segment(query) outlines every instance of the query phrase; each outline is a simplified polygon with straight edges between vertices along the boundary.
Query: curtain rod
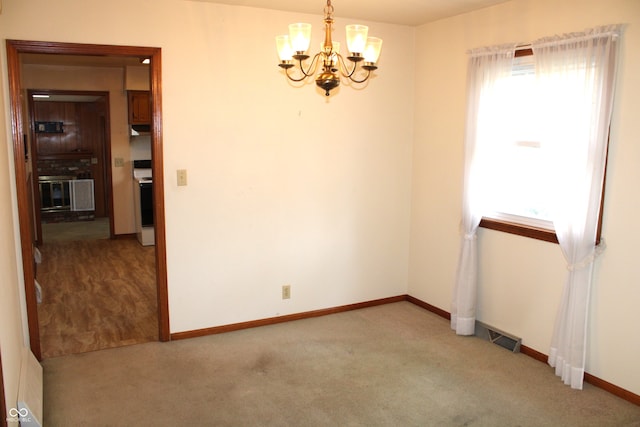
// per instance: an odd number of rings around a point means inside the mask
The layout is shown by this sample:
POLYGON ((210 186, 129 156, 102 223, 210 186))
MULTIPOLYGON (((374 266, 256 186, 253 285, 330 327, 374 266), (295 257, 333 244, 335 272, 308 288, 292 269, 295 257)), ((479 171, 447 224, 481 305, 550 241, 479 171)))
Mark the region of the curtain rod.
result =
POLYGON ((520 44, 515 47, 514 57, 520 57, 533 55, 533 53, 532 44, 520 44))

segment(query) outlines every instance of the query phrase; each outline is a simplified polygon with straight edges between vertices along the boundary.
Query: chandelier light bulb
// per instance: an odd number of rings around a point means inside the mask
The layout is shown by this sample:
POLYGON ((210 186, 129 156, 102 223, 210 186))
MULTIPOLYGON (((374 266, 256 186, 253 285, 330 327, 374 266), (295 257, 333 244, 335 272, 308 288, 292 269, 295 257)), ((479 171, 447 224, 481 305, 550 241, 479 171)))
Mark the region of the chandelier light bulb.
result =
POLYGON ((364 51, 367 39, 368 31, 368 27, 363 25, 356 24, 346 25, 346 34, 348 50, 353 54, 361 55, 364 51))
POLYGON ((311 36, 311 24, 305 23, 295 23, 289 25, 289 34, 291 46, 295 52, 306 52, 309 48, 311 36))
POLYGON ((288 35, 281 35, 276 37, 276 45, 279 57, 281 61, 288 61, 292 60, 293 54, 293 50, 290 43, 288 35))
POLYGON ((382 43, 382 39, 375 37, 368 37, 366 46, 364 50, 364 54, 365 62, 375 64, 378 60, 381 51, 382 43))

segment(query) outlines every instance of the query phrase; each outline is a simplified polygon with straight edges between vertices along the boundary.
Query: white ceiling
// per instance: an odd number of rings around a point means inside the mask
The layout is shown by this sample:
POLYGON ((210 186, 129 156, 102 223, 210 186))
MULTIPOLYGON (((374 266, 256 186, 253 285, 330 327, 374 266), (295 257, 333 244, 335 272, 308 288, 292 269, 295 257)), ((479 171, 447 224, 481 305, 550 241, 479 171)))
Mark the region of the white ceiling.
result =
MULTIPOLYGON (((415 26, 498 4, 509 0, 332 0, 335 18, 349 18, 404 25, 415 26)), ((326 0, 196 0, 206 2, 245 6, 313 14, 323 15, 326 0)))
MULTIPOLYGON (((334 8, 334 17, 339 18, 370 21, 412 26, 421 25, 425 23, 496 5, 511 0, 331 0, 334 8)), ((66 65, 87 66, 111 66, 140 65, 139 58, 109 57, 32 54, 21 54, 21 58, 24 64, 66 65)), ((323 15, 327 0, 194 0, 205 2, 279 10, 308 14, 323 15)))

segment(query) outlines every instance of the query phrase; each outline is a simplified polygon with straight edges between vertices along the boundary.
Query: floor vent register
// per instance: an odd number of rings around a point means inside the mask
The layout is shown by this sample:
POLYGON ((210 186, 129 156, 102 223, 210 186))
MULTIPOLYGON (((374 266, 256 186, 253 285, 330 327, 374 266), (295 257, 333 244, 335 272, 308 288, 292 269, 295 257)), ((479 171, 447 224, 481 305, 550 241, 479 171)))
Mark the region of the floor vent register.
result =
POLYGON ((489 341, 504 348, 516 353, 520 352, 521 338, 514 337, 514 336, 490 326, 477 321, 475 329, 475 335, 481 338, 489 341))

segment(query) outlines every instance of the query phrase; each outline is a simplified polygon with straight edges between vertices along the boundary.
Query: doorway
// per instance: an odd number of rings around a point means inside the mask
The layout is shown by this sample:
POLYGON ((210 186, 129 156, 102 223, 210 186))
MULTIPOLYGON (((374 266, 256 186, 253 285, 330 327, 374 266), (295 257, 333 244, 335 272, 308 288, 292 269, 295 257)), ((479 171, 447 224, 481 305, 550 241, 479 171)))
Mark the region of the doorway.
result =
POLYGON ((29 123, 35 124, 30 130, 28 141, 33 173, 36 231, 36 243, 41 246, 45 240, 81 238, 114 238, 113 210, 111 170, 109 166, 111 162, 110 111, 109 92, 41 89, 27 89, 27 98, 29 123), (76 194, 83 197, 82 207, 70 201, 77 188, 91 190, 76 194))
POLYGON ((32 41, 7 40, 7 61, 8 67, 16 182, 16 193, 20 223, 20 237, 23 266, 28 325, 31 350, 38 359, 42 359, 35 281, 35 259, 37 236, 37 228, 35 218, 35 202, 33 164, 27 141, 28 126, 23 105, 23 99, 25 88, 21 87, 21 54, 32 54, 64 55, 76 58, 89 57, 94 59, 111 60, 134 58, 138 60, 145 58, 150 59, 150 93, 152 117, 151 124, 151 144, 152 166, 154 178, 153 196, 154 200, 155 243, 154 247, 157 299, 158 336, 160 341, 170 340, 169 327, 166 260, 162 147, 161 64, 161 49, 150 47, 76 44, 32 41))

